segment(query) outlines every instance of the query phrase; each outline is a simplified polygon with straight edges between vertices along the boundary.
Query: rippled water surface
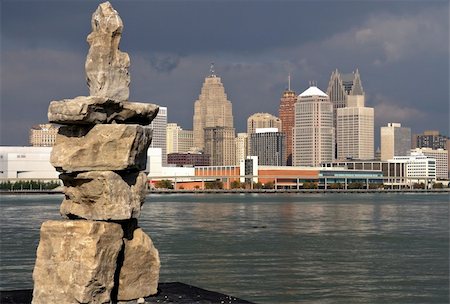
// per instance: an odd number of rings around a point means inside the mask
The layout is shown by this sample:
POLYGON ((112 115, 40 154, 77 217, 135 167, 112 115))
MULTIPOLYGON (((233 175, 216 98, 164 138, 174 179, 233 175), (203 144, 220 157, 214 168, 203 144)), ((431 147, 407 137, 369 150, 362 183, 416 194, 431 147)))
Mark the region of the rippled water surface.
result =
MULTIPOLYGON (((382 194, 168 194, 148 196, 138 223, 152 238, 160 252, 161 262, 161 282, 177 281, 236 296, 259 303, 449 303, 449 194, 382 194)), ((59 219, 59 206, 63 196, 19 196, 0 196, 1 230, 0 290, 32 288, 31 276, 39 237, 39 227, 45 219, 59 219)))

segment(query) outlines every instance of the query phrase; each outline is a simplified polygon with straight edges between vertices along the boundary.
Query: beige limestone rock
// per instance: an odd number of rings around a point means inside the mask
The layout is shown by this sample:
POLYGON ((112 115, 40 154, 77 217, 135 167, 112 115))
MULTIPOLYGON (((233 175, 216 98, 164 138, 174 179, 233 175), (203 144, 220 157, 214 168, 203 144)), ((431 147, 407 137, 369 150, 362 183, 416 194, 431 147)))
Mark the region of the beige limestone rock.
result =
POLYGON ((67 303, 109 303, 111 291, 114 286, 114 277, 119 253, 123 245, 123 234, 121 226, 115 223, 99 222, 82 220, 72 221, 45 221, 41 227, 40 238, 35 267, 33 273, 34 287, 32 304, 67 303))
POLYGON ((120 270, 119 280, 118 299, 119 301, 123 301, 136 299, 149 296, 157 293, 159 277, 160 263, 158 250, 154 246, 149 236, 143 232, 142 228, 137 228, 133 234, 133 238, 130 240, 125 239, 124 254, 124 259, 123 264, 120 270))
POLYGON ((93 13, 91 22, 92 28, 92 32, 88 35, 87 40, 90 46, 85 65, 87 81, 91 96, 101 96, 120 101, 128 101, 130 77, 129 72, 130 60, 128 54, 120 51, 119 46, 123 28, 123 23, 118 13, 108 1, 100 4, 95 12, 93 13))
POLYGON ((146 169, 147 151, 151 141, 152 132, 151 128, 137 125, 112 124, 110 125, 96 125, 92 127, 84 126, 64 126, 59 129, 52 151, 50 161, 53 166, 59 171, 71 172, 90 171, 142 170, 146 169))
POLYGON ((61 174, 60 176, 65 186, 63 190, 65 197, 61 205, 60 210, 61 214, 69 218, 82 218, 92 220, 127 220, 133 218, 137 218, 140 214, 141 206, 145 199, 147 175, 142 172, 125 172, 120 175, 112 171, 91 171, 75 174, 61 174))
POLYGON ((95 96, 80 96, 73 99, 66 99, 59 101, 52 101, 49 106, 48 113, 49 122, 61 124, 100 124, 117 123, 149 125, 156 116, 159 110, 159 106, 148 103, 126 102, 116 101, 105 97, 95 96))

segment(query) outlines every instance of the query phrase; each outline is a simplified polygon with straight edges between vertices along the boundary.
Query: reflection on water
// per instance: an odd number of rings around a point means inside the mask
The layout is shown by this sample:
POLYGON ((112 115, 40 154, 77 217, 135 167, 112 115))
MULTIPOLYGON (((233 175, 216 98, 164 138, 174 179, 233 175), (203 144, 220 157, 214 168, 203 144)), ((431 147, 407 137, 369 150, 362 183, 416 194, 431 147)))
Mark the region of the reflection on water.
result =
MULTIPOLYGON (((278 194, 274 195, 244 194, 212 194, 178 195, 152 195, 146 199, 139 222, 146 232, 150 234, 160 252, 162 266, 161 281, 178 281, 229 294, 260 303, 449 303, 449 275, 448 196, 444 194, 338 194, 278 194)), ((32 288, 31 276, 39 234, 38 229, 43 220, 59 218, 60 196, 1 196, 1 242, 0 289, 32 288)))

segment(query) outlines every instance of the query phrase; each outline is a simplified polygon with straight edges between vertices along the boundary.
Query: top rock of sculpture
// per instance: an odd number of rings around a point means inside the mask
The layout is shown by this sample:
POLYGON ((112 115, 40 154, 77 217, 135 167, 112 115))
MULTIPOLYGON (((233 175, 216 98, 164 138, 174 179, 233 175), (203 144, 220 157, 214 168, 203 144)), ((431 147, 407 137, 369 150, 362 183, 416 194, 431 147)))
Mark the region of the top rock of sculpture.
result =
POLYGON ((97 10, 92 14, 92 32, 88 35, 87 40, 90 46, 85 65, 87 81, 91 96, 98 96, 120 101, 127 101, 129 96, 129 91, 130 77, 128 69, 130 65, 130 60, 128 54, 119 50, 119 45, 123 28, 123 23, 118 13, 109 2, 104 2, 98 6, 97 10))

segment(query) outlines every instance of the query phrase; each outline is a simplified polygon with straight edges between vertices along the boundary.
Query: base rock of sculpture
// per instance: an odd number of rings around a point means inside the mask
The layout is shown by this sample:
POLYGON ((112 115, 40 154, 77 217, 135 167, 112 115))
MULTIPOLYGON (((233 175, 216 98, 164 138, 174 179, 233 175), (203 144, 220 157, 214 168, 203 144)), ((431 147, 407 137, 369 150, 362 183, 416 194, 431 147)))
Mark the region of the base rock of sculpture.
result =
POLYGON ((60 127, 53 148, 51 155, 50 162, 58 171, 69 172, 92 171, 142 170, 146 170, 147 152, 148 148, 151 142, 152 134, 152 128, 138 125, 115 124, 109 125, 98 124, 93 127, 81 126, 68 126, 60 127))
POLYGON ((112 171, 92 171, 75 174, 61 174, 60 176, 65 186, 63 190, 65 197, 60 208, 60 213, 68 218, 80 218, 92 220, 126 220, 139 217, 142 203, 145 201, 147 175, 143 172, 127 172, 119 174, 112 171))
POLYGON ((95 96, 80 96, 73 99, 64 99, 60 101, 52 101, 49 106, 48 113, 49 122, 68 125, 69 124, 81 125, 84 124, 104 124, 117 123, 132 124, 149 125, 158 113, 159 107, 150 103, 126 102, 113 100, 105 97, 95 96))
POLYGON ((120 224, 112 223, 80 220, 72 221, 48 221, 43 223, 40 234, 40 241, 37 252, 37 257, 33 275, 34 283, 33 304, 64 303, 109 303, 111 292, 114 286, 114 279, 117 258, 123 246, 123 232, 120 224))
POLYGON ((149 236, 143 232, 142 228, 138 228, 134 231, 132 240, 124 240, 124 259, 123 264, 120 270, 119 280, 118 299, 120 301, 126 301, 146 297, 157 293, 158 282, 159 278, 160 262, 158 250, 154 246, 149 236))

